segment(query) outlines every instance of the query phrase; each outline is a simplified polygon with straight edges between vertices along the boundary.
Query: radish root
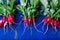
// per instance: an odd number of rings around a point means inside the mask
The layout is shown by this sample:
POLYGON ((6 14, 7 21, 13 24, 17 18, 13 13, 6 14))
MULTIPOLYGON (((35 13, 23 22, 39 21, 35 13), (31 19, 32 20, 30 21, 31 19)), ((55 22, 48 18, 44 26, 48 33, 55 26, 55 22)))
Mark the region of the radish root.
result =
POLYGON ((48 26, 47 24, 47 28, 45 32, 44 31, 44 36, 47 32, 48 30, 48 26))
MULTIPOLYGON (((43 32, 37 29, 38 24, 36 27, 35 22, 36 21, 33 21, 34 25, 34 29, 35 28, 37 32, 43 33, 43 32)), ((42 23, 41 21, 40 25, 42 23)))
POLYGON ((21 33, 21 38, 23 36, 26 30, 27 26, 27 24, 25 25, 24 23, 24 27, 25 27, 22 34, 21 33))
POLYGON ((15 35, 14 39, 17 40, 17 30, 15 28, 15 31, 9 23, 9 28, 13 30, 12 31, 16 32, 15 33, 15 35))

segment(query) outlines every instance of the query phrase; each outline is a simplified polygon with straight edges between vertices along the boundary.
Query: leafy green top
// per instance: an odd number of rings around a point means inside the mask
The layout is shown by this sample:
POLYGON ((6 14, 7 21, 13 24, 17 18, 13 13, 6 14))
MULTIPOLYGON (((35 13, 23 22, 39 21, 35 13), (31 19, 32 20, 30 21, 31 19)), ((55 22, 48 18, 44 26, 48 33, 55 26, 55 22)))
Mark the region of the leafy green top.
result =
POLYGON ((43 10, 45 11, 44 14, 44 15, 49 16, 57 20, 60 18, 60 1, 58 0, 45 0, 46 2, 46 3, 41 0, 42 2, 41 3, 43 4, 44 8, 43 10))

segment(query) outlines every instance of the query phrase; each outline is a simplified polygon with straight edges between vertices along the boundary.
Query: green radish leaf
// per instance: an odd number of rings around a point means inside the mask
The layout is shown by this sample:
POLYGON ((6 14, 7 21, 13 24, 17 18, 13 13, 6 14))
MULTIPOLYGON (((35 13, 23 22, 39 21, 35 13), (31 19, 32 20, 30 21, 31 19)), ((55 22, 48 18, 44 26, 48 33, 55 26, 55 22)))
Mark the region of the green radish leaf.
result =
POLYGON ((18 4, 17 8, 19 11, 24 12, 24 10, 23 6, 19 5, 18 4))
POLYGON ((34 5, 35 8, 39 7, 40 3, 40 0, 35 0, 34 5))
POLYGON ((3 0, 0 0, 0 3, 3 4, 3 0))
POLYGON ((60 14, 60 8, 59 11, 58 9, 56 13, 55 11, 55 15, 54 13, 53 17, 57 16, 56 15, 56 14, 60 14))
POLYGON ((58 3, 58 0, 52 0, 52 2, 53 2, 56 7, 58 3))
POLYGON ((43 5, 45 8, 46 8, 48 4, 48 0, 40 0, 40 1, 43 5))
POLYGON ((30 3, 33 7, 36 0, 30 0, 30 3))
POLYGON ((23 6, 26 6, 27 0, 20 0, 20 4, 23 6))
POLYGON ((15 0, 10 0, 10 4, 11 10, 12 10, 15 0))

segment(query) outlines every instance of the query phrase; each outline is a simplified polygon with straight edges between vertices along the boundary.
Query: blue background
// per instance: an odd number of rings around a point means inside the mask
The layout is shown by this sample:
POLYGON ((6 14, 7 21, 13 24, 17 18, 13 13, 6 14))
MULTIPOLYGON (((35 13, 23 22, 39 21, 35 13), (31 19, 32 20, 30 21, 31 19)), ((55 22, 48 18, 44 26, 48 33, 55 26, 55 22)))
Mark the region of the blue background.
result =
MULTIPOLYGON (((24 23, 22 21, 21 25, 19 24, 13 24, 11 27, 15 30, 16 28, 17 32, 17 39, 21 40, 19 39, 24 40, 22 39, 29 40, 27 39, 31 40, 35 39, 36 40, 56 40, 60 39, 59 35, 60 37, 60 29, 58 27, 57 30, 59 31, 55 32, 54 28, 50 26, 48 31, 44 36, 43 34, 36 31, 32 23, 32 36, 30 36, 30 31, 28 26, 23 36, 20 35, 22 34, 24 27, 24 23)), ((9 39, 14 40, 15 32, 9 28, 8 24, 7 26, 6 31, 5 33, 3 27, 4 26, 0 27, 0 40, 3 39, 3 40, 6 39, 11 40, 9 39)), ((21 16, 20 12, 15 12, 15 16, 14 21, 17 23, 21 22, 21 20, 20 16, 21 16)), ((37 18, 36 17, 36 22, 37 20, 36 25, 40 22, 41 22, 41 21, 44 17, 45 16, 41 16, 37 18)), ((40 31, 41 29, 41 28, 43 24, 43 23, 37 27, 40 31)), ((15 4, 16 2, 16 4, 19 3, 19 0, 16 0, 15 4)), ((43 32, 47 31, 46 30, 46 24, 44 30, 43 32)), ((2 17, 3 16, 0 16, 0 20, 2 17)))

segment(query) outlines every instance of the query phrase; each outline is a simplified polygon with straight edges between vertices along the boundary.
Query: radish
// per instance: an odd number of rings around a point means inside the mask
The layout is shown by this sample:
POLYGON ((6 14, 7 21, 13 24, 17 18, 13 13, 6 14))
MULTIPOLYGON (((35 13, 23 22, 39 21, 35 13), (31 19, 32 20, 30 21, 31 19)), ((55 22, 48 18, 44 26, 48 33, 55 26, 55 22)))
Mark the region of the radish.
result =
POLYGON ((54 25, 55 27, 55 31, 56 29, 56 28, 59 24, 59 22, 50 17, 45 17, 42 21, 42 22, 37 25, 37 26, 43 22, 44 22, 43 26, 42 27, 42 31, 43 29, 45 24, 47 24, 47 27, 46 32, 44 32, 45 35, 48 30, 48 26, 50 25, 54 25))
POLYGON ((42 22, 47 23, 53 18, 49 17, 45 17, 42 21, 42 22))
POLYGON ((54 20, 54 26, 57 27, 58 25, 58 21, 54 20))
POLYGON ((60 21, 58 21, 58 26, 60 26, 60 21))
POLYGON ((22 18, 22 21, 27 24, 32 22, 36 19, 34 18, 22 18))
POLYGON ((35 18, 28 18, 29 23, 33 22, 34 20, 35 22, 35 18))
POLYGON ((28 18, 28 22, 31 23, 32 22, 32 18, 28 18))
POLYGON ((35 18, 31 18, 32 23, 34 20, 35 22, 35 18))
POLYGON ((4 15, 2 19, 3 21, 4 24, 7 19, 6 15, 5 17, 4 15))
POLYGON ((28 20, 28 18, 22 18, 22 21, 27 24, 29 23, 28 20))
POLYGON ((47 19, 45 18, 41 21, 46 23, 47 21, 47 19))
POLYGON ((14 22, 13 19, 13 15, 11 14, 8 15, 8 20, 9 24, 12 24, 14 22))
POLYGON ((4 24, 4 28, 6 26, 8 22, 8 18, 5 16, 3 16, 2 20, 4 24))
POLYGON ((53 17, 49 22, 50 25, 53 25, 54 22, 53 17))
POLYGON ((4 23, 4 27, 9 23, 8 20, 7 16, 4 21, 3 19, 4 23))
POLYGON ((3 22, 4 21, 0 20, 0 26, 2 26, 3 22))

